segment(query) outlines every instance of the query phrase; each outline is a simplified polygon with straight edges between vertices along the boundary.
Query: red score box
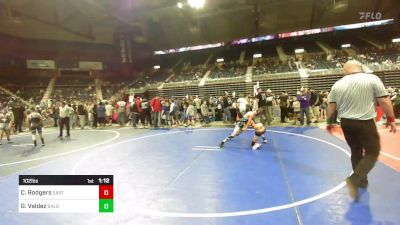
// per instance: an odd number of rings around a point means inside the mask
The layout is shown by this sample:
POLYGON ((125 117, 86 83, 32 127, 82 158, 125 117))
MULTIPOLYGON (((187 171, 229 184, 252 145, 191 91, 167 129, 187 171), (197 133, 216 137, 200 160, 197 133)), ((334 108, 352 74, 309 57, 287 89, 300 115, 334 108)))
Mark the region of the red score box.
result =
POLYGON ((113 199, 113 185, 100 185, 99 188, 99 199, 113 199))

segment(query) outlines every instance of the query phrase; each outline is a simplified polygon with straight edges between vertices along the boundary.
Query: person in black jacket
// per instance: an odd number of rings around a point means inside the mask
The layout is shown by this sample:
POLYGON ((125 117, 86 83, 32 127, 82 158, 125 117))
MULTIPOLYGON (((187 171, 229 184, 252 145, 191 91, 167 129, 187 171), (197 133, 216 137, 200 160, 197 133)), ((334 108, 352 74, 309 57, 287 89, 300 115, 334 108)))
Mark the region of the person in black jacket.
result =
POLYGON ((141 121, 144 127, 146 126, 146 123, 148 123, 151 127, 152 125, 151 115, 150 104, 146 98, 143 98, 142 102, 141 103, 142 112, 141 115, 141 121))
POLYGON ((137 126, 137 122, 139 114, 139 110, 138 106, 136 102, 136 99, 134 99, 130 106, 131 118, 131 120, 132 126, 136 128, 137 126))
POLYGON ((12 110, 14 117, 14 132, 22 132, 22 124, 24 120, 25 116, 25 108, 18 103, 17 104, 17 105, 12 108, 12 110))
POLYGON ((279 102, 281 111, 281 123, 285 123, 286 122, 286 118, 289 118, 288 113, 289 102, 288 99, 289 97, 286 91, 283 91, 279 98, 279 102))
POLYGON ((57 104, 58 105, 53 105, 52 108, 52 117, 54 121, 54 125, 52 126, 57 127, 58 127, 59 117, 59 105, 57 104))
POLYGON ((230 109, 231 109, 231 103, 228 94, 225 94, 225 96, 223 96, 222 105, 224 114, 223 117, 224 122, 230 122, 232 121, 230 109))
POLYGON ((80 128, 83 129, 85 128, 86 122, 87 108, 86 110, 85 104, 84 106, 80 101, 79 105, 78 103, 77 112, 79 120, 80 128))

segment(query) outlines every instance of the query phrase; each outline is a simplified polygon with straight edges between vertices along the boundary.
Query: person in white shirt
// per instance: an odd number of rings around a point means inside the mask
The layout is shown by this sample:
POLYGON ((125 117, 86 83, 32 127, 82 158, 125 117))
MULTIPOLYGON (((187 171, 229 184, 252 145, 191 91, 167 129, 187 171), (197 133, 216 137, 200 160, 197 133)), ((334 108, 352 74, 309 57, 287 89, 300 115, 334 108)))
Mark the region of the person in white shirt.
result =
POLYGON ((118 121, 120 125, 120 126, 124 126, 125 124, 125 112, 126 102, 122 100, 117 102, 116 109, 118 113, 118 121))
POLYGON ((187 123, 185 125, 186 127, 190 125, 194 126, 195 124, 194 120, 195 112, 195 108, 192 101, 189 101, 188 104, 186 111, 186 121, 187 123))
POLYGON ((172 127, 176 127, 174 126, 179 125, 179 120, 177 116, 178 108, 177 104, 176 104, 174 99, 171 100, 170 110, 170 114, 172 127))
POLYGON ((210 123, 209 122, 209 109, 207 103, 206 99, 205 101, 204 99, 203 102, 201 106, 202 121, 206 124, 210 123))
POLYGON ((194 100, 194 102, 196 109, 197 119, 200 119, 202 115, 201 112, 201 107, 202 101, 197 95, 194 100))
MULTIPOLYGON (((294 109, 293 118, 293 125, 296 125, 299 118, 300 108, 300 103, 296 97, 293 97, 293 111, 294 109)), ((300 93, 301 92, 298 92, 298 96, 300 93)))
POLYGON ((239 100, 238 98, 237 102, 239 105, 239 111, 242 116, 246 113, 248 102, 249 101, 245 100, 247 99, 242 96, 244 95, 240 95, 239 100))
POLYGON ((106 111, 106 122, 110 127, 112 123, 112 117, 114 109, 114 107, 108 102, 107 102, 105 107, 106 111))
POLYGON ((60 128, 60 132, 58 137, 62 138, 63 136, 63 130, 65 124, 66 128, 67 133, 66 137, 70 137, 70 127, 69 122, 70 116, 73 110, 72 108, 67 105, 65 101, 64 100, 61 104, 61 105, 59 108, 59 114, 60 122, 59 120, 60 128))

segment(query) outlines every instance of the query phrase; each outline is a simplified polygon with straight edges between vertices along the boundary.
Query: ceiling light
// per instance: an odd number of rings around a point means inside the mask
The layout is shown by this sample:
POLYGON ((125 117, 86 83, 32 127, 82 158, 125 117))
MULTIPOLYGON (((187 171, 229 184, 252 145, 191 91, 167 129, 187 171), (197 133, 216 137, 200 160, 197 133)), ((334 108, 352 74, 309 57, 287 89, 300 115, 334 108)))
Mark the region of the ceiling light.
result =
POLYGON ((160 69, 160 65, 156 65, 152 68, 156 69, 160 69))
POLYGON ((295 49, 295 53, 304 53, 304 49, 295 49))
POLYGON ((219 58, 215 61, 220 62, 224 62, 224 59, 223 58, 219 58))
POLYGON ((180 2, 178 2, 177 5, 178 8, 181 9, 183 8, 183 4, 180 2))
POLYGON ((400 38, 395 38, 391 40, 393 41, 391 42, 395 43, 399 43, 400 42, 400 38))
POLYGON ((253 54, 253 58, 261 58, 262 56, 263 55, 259 53, 257 54, 253 54))
POLYGON ((187 3, 193 8, 200 9, 198 8, 203 8, 205 4, 205 0, 188 0, 187 3))
POLYGON ((342 44, 341 47, 344 48, 350 48, 351 46, 351 44, 342 44))

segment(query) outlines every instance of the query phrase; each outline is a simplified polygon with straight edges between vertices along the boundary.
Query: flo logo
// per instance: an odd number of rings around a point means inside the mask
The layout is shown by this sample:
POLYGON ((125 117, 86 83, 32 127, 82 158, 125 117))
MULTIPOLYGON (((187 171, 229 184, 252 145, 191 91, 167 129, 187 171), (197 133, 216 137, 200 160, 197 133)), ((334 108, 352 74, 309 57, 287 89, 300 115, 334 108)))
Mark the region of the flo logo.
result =
POLYGON ((382 13, 380 12, 359 12, 360 16, 360 19, 363 20, 380 20, 382 17, 382 13))

